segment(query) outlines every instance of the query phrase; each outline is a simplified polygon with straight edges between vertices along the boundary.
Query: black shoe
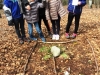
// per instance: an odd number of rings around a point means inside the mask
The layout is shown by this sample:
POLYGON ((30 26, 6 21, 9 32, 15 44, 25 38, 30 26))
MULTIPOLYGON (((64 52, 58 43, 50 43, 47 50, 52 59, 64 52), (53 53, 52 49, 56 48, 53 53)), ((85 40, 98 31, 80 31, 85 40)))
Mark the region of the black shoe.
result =
POLYGON ((19 38, 19 42, 20 44, 24 44, 24 42, 22 38, 19 38))
POLYGON ((48 32, 48 36, 51 38, 52 38, 52 34, 49 30, 48 32))
POLYGON ((30 42, 32 41, 28 38, 24 37, 23 40, 26 42, 30 42))

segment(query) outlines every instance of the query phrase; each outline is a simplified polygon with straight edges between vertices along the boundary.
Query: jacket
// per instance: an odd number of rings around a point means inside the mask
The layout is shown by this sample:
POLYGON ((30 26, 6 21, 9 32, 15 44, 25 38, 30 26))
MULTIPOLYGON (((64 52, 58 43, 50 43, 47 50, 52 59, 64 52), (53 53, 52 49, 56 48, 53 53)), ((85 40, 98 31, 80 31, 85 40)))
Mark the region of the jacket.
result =
POLYGON ((43 7, 43 4, 41 3, 39 3, 36 1, 32 2, 30 2, 30 4, 31 10, 27 10, 26 8, 26 11, 25 18, 28 23, 31 23, 38 22, 39 18, 38 9, 43 7))
POLYGON ((74 0, 69 0, 68 3, 68 8, 67 8, 69 12, 76 14, 81 14, 82 12, 82 7, 86 5, 86 0, 78 0, 81 1, 81 5, 76 5, 78 6, 72 5, 72 1, 74 0))
POLYGON ((23 12, 21 2, 20 0, 4 0, 3 3, 5 6, 11 10, 11 14, 13 19, 20 18, 23 14, 23 12))
POLYGON ((52 19, 50 20, 57 20, 58 19, 58 15, 61 17, 65 15, 66 13, 65 9, 64 9, 62 4, 61 1, 62 0, 47 0, 46 3, 46 12, 45 10, 46 16, 47 21, 48 20, 52 19))

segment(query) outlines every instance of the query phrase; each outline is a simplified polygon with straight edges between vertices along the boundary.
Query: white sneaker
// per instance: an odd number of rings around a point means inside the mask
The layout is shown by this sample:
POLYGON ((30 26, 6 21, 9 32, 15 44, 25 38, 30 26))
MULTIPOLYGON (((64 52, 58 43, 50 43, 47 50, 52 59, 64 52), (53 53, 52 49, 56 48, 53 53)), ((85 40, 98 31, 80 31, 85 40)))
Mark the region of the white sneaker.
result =
POLYGON ((56 35, 53 34, 52 36, 52 40, 55 40, 56 39, 56 35))
POLYGON ((59 40, 59 35, 57 34, 55 39, 58 40, 59 40))

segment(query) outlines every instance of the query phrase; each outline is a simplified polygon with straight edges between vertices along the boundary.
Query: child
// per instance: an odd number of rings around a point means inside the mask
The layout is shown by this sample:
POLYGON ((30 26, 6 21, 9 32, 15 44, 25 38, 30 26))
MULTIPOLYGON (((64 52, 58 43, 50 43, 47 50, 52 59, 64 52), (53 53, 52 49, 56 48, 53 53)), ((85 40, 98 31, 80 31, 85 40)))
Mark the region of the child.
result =
MULTIPOLYGON (((39 26, 41 30, 41 21, 43 18, 43 21, 48 31, 48 35, 51 37, 52 36, 49 24, 47 20, 46 21, 45 10, 45 5, 43 8, 39 8, 39 23, 38 21, 39 25, 39 26)), ((41 3, 42 3, 42 0, 36 0, 41 3)))
POLYGON ((23 42, 26 41, 30 42, 30 40, 26 38, 24 24, 23 14, 21 2, 20 0, 4 0, 3 4, 4 2, 4 7, 3 8, 5 12, 6 16, 7 17, 12 16, 11 22, 12 20, 13 22, 15 27, 16 33, 19 39, 19 43, 21 44, 25 43, 23 42), (5 10, 5 8, 9 9, 10 10, 5 10), (7 16, 8 14, 9 16, 7 16), (9 15, 9 14, 10 14, 11 15, 9 15))
POLYGON ((59 36, 60 26, 60 18, 66 14, 66 12, 63 7, 61 1, 62 0, 47 0, 46 3, 47 4, 46 7, 46 16, 47 20, 51 20, 53 31, 52 41, 53 40, 59 40, 59 36))
POLYGON ((29 8, 28 10, 26 6, 26 11, 25 18, 28 24, 28 29, 29 35, 31 40, 36 40, 38 39, 34 37, 33 32, 33 24, 34 24, 39 35, 42 40, 42 42, 45 42, 46 41, 42 32, 39 27, 38 20, 39 20, 38 15, 38 9, 39 7, 43 7, 43 3, 39 3, 35 0, 28 0, 30 5, 31 10, 30 8, 30 11, 29 8))
POLYGON ((68 12, 69 10, 68 18, 68 22, 66 28, 66 37, 67 39, 72 38, 74 39, 76 37, 79 26, 80 17, 82 12, 82 7, 86 4, 86 0, 75 0, 77 1, 73 0, 69 0, 68 4, 69 2, 68 7, 68 12), (69 35, 69 30, 72 23, 72 21, 75 16, 75 27, 74 32, 72 36, 69 35))

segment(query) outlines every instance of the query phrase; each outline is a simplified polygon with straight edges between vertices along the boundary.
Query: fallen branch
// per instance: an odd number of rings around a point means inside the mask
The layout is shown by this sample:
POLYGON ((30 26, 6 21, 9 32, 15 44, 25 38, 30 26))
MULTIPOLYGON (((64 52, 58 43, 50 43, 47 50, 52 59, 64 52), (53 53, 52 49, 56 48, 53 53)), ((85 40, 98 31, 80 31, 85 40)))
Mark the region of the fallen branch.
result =
POLYGON ((92 50, 94 58, 96 65, 97 71, 97 75, 99 75, 98 71, 99 71, 98 63, 97 62, 95 54, 94 49, 88 39, 86 39, 90 46, 92 50))
POLYGON ((54 67, 54 69, 55 75, 59 75, 58 74, 56 70, 56 64, 55 57, 53 57, 54 67))
POLYGON ((48 43, 48 44, 52 43, 63 44, 69 43, 72 42, 76 42, 80 40, 69 40, 71 41, 61 42, 55 42, 57 41, 51 42, 47 42, 37 41, 40 43, 48 43))
POLYGON ((38 43, 37 41, 36 43, 32 49, 32 50, 28 58, 27 57, 27 61, 24 68, 24 74, 23 75, 27 74, 26 73, 26 71, 29 61, 30 58, 37 45, 38 43))

